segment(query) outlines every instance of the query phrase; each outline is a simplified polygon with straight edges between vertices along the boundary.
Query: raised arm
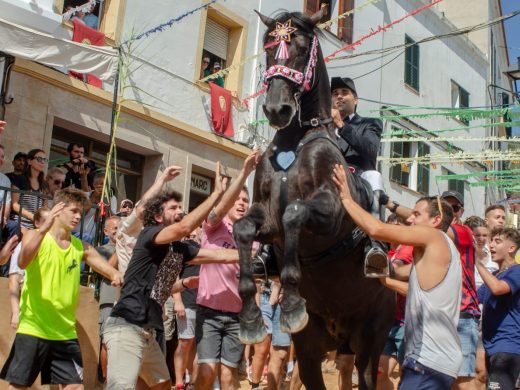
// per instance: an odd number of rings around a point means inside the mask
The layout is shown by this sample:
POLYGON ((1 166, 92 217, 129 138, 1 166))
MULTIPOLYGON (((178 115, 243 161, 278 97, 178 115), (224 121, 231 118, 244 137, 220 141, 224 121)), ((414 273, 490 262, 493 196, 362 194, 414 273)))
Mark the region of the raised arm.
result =
POLYGON ((244 161, 243 167, 236 178, 230 185, 228 190, 224 194, 221 201, 218 204, 210 213, 207 221, 210 226, 217 226, 233 206, 242 189, 249 174, 255 169, 260 157, 260 153, 258 149, 255 149, 244 161))
POLYGON ((210 212, 221 198, 226 188, 227 178, 222 178, 220 171, 220 163, 217 162, 215 182, 215 188, 211 195, 201 204, 195 209, 187 215, 179 222, 166 227, 159 232, 156 236, 154 242, 159 245, 167 244, 181 239, 187 236, 205 220, 210 212))
POLYGON ((150 199, 160 193, 163 189, 165 184, 180 175, 182 168, 178 166, 169 166, 164 170, 154 183, 144 194, 141 198, 139 202, 136 206, 136 211, 138 219, 142 220, 144 208, 145 203, 150 199))
POLYGON ((60 202, 51 209, 48 216, 38 230, 29 230, 24 234, 22 242, 22 247, 18 261, 18 264, 21 269, 25 269, 32 261, 36 255, 43 239, 51 227, 56 218, 66 205, 62 202, 60 202))
POLYGON ((0 265, 7 263, 11 256, 18 243, 18 236, 14 235, 6 242, 0 251, 0 265))
POLYGON ((341 165, 336 164, 333 170, 333 174, 332 178, 340 191, 341 202, 356 224, 367 234, 374 239, 389 242, 414 246, 415 247, 424 247, 433 241, 433 237, 442 238, 441 234, 432 234, 435 229, 423 226, 406 226, 387 224, 375 218, 355 202, 352 197, 350 192, 344 167, 341 165))

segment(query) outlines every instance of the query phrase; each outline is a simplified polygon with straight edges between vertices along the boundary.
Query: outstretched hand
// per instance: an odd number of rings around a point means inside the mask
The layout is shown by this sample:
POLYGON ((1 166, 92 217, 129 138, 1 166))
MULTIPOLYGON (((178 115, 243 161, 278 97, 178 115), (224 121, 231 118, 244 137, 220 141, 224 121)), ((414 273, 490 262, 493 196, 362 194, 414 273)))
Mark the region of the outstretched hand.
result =
POLYGON ((111 285, 115 287, 121 287, 123 283, 123 276, 121 272, 116 270, 113 275, 112 278, 111 285))
POLYGON ((182 285, 189 289, 197 288, 199 284, 199 277, 197 276, 192 276, 182 279, 182 285))
POLYGON ((340 191, 340 197, 343 201, 343 199, 352 199, 350 191, 347 180, 346 173, 344 166, 339 164, 334 164, 332 179, 340 191))
POLYGON ((54 206, 50 211, 47 217, 39 228, 40 232, 44 233, 44 234, 48 232, 53 224, 56 218, 66 206, 65 203, 61 202, 54 205, 54 206))
POLYGON ((256 169, 257 164, 258 164, 261 159, 261 153, 259 149, 260 148, 257 148, 251 152, 245 160, 243 165, 243 169, 246 176, 247 176, 256 169))
POLYGON ((221 167, 220 162, 217 162, 216 166, 215 185, 214 192, 220 194, 218 195, 222 195, 225 191, 227 187, 228 178, 226 177, 222 177, 221 172, 221 167))
POLYGON ((178 166, 168 166, 162 173, 160 177, 160 178, 164 184, 165 183, 170 181, 179 176, 182 170, 182 167, 178 166))
POLYGON ((0 135, 3 134, 4 131, 6 126, 6 122, 5 121, 1 121, 0 119, 0 135))

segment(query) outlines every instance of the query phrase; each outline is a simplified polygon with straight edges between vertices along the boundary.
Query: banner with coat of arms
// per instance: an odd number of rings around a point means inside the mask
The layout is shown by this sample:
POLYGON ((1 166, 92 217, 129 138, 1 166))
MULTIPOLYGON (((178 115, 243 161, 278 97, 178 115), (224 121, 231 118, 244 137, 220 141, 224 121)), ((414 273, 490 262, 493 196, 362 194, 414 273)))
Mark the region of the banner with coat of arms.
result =
POLYGON ((217 85, 210 81, 211 101, 212 124, 215 132, 226 137, 233 137, 234 133, 232 121, 232 95, 230 91, 217 85))
MULTIPOLYGON (((105 34, 89 27, 80 20, 75 18, 72 20, 74 27, 72 40, 79 43, 96 46, 104 46, 105 42, 105 34)), ((70 71, 70 75, 77 78, 87 82, 87 83, 99 88, 103 87, 100 79, 92 75, 88 74, 86 76, 86 81, 83 74, 70 71)))

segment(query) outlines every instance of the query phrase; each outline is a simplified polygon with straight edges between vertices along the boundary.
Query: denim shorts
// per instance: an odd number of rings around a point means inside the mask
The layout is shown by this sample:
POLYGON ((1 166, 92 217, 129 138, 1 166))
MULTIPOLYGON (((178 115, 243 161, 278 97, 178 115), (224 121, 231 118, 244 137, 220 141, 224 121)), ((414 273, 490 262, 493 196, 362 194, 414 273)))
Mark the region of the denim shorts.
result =
POLYGON ((476 353, 479 337, 479 323, 478 319, 472 318, 460 318, 458 324, 457 330, 461 344, 463 359, 461 367, 458 374, 459 377, 475 377, 476 373, 476 353))
POLYGON ((267 333, 272 335, 272 345, 276 347, 289 347, 291 342, 291 338, 289 333, 282 332, 280 328, 280 319, 281 311, 279 303, 273 306, 269 303, 270 295, 262 292, 260 295, 260 307, 262 314, 263 319, 266 327, 267 333))
POLYGON ((382 353, 384 355, 396 358, 401 364, 404 357, 404 327, 402 323, 397 323, 392 327, 390 331, 382 353))
POLYGON ((456 378, 450 376, 425 366, 415 360, 410 358, 406 358, 402 366, 401 380, 398 387, 398 390, 449 390, 454 382, 456 378))
POLYGON ((195 332, 197 345, 198 363, 221 363, 232 368, 236 368, 241 360, 244 349, 244 345, 239 341, 239 331, 240 327, 239 322, 238 313, 223 312, 202 306, 198 306, 196 318, 196 328, 195 332))

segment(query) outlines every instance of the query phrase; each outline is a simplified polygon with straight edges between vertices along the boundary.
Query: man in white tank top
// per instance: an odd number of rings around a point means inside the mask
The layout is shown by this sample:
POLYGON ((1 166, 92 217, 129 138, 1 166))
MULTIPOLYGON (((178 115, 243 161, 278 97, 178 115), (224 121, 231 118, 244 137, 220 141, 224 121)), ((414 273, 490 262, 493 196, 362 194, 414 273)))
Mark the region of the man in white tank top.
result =
POLYGON ((419 199, 407 221, 413 226, 405 226, 386 224, 373 217, 355 202, 351 196, 343 166, 335 165, 333 179, 338 187, 343 205, 356 224, 373 239, 401 244, 414 246, 414 258, 408 283, 388 278, 384 284, 393 289, 401 288, 408 291, 405 319, 405 360, 402 367, 400 390, 448 390, 456 379, 462 360, 462 353, 457 328, 461 295, 462 271, 458 252, 455 246, 445 233, 453 218, 453 210, 448 203, 437 197, 427 197, 419 199))

